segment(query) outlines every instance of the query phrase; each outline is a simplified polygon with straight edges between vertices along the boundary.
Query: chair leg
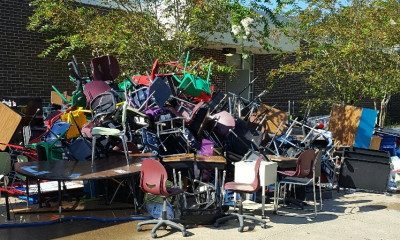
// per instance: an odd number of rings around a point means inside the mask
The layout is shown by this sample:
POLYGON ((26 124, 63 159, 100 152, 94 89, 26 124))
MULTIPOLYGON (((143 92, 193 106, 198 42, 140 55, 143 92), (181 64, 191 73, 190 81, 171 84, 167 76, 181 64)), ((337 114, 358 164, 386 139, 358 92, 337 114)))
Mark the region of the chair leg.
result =
POLYGON ((186 230, 185 226, 182 226, 177 223, 178 222, 182 224, 184 222, 178 219, 175 220, 171 220, 167 219, 166 212, 166 199, 164 196, 163 201, 163 205, 162 218, 160 219, 149 220, 144 222, 138 223, 137 230, 137 231, 141 231, 143 225, 156 224, 153 228, 151 232, 151 234, 152 238, 156 238, 157 236, 156 232, 159 228, 165 226, 163 227, 169 226, 178 230, 182 232, 183 237, 187 236, 186 230))
POLYGON ((129 154, 127 144, 127 140, 125 135, 124 135, 120 136, 120 137, 122 141, 124 152, 126 158, 127 164, 128 166, 129 164, 129 154))
POLYGON ((238 219, 239 223, 239 227, 238 230, 239 232, 243 232, 244 226, 244 219, 247 219, 252 220, 256 223, 260 223, 262 228, 266 228, 266 221, 262 219, 260 219, 254 216, 250 215, 243 214, 243 195, 245 194, 239 194, 240 202, 239 209, 239 213, 233 213, 229 215, 222 217, 216 220, 215 224, 214 222, 214 227, 218 227, 220 223, 223 223, 229 220, 234 219, 238 219))
POLYGON ((153 220, 149 220, 144 222, 138 223, 137 230, 140 231, 142 230, 142 226, 145 225, 156 224, 152 229, 151 234, 152 238, 156 238, 157 236, 156 232, 159 228, 168 226, 172 228, 176 229, 182 232, 183 237, 187 236, 186 230, 185 226, 182 226, 172 220, 155 219, 153 220))
POLYGON ((318 179, 319 190, 320 196, 320 211, 321 211, 323 206, 322 202, 322 198, 321 183, 321 179, 319 176, 318 179))
POLYGON ((96 136, 92 136, 92 162, 91 164, 92 168, 94 164, 95 152, 96 141, 97 137, 96 136))
POLYGON ((316 218, 317 215, 317 211, 316 200, 316 196, 315 181, 315 177, 313 177, 313 190, 314 204, 314 214, 316 218))

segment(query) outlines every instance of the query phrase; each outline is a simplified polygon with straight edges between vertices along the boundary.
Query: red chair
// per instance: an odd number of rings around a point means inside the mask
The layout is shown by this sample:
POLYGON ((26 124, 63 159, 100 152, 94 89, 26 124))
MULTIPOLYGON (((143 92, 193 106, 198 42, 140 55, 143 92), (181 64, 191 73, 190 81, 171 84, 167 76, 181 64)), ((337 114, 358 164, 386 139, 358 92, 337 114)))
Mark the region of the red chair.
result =
POLYGON ((309 149, 300 154, 296 162, 296 169, 295 171, 291 170, 283 171, 278 171, 278 174, 280 174, 285 177, 296 177, 303 178, 309 176, 312 170, 312 164, 315 157, 315 151, 311 149, 309 149))
MULTIPOLYGON (((296 167, 296 171, 278 171, 278 173, 282 175, 282 179, 279 181, 278 188, 278 197, 279 197, 282 184, 284 187, 284 192, 283 197, 285 200, 286 194, 286 185, 289 185, 289 189, 291 190, 293 185, 306 186, 312 183, 313 184, 314 206, 314 217, 317 217, 316 192, 315 186, 318 182, 319 187, 320 199, 320 210, 322 210, 322 202, 321 183, 320 179, 321 173, 321 165, 322 151, 315 152, 315 151, 310 149, 305 151, 298 156, 296 167)), ((301 217, 314 218, 309 216, 296 215, 292 215, 284 214, 287 216, 301 217)), ((278 212, 278 202, 277 200, 275 208, 278 215, 283 215, 278 212)), ((301 207, 299 209, 308 210, 301 207)))
POLYGON ((230 190, 235 193, 239 193, 240 198, 239 213, 233 213, 229 215, 222 217, 216 220, 213 227, 218 227, 220 223, 222 223, 232 219, 238 219, 240 225, 238 229, 239 232, 243 232, 244 224, 244 219, 249 219, 255 222, 260 223, 262 228, 266 228, 266 221, 251 215, 247 215, 243 214, 243 203, 242 205, 243 198, 246 193, 253 193, 259 190, 260 186, 259 174, 259 170, 262 158, 262 156, 259 156, 256 162, 254 170, 255 173, 255 177, 252 183, 227 182, 224 187, 226 190, 230 190))
POLYGON ((93 80, 96 81, 109 81, 113 82, 118 76, 120 72, 119 64, 116 58, 112 56, 108 55, 104 56, 98 57, 92 59, 91 61, 91 65, 93 80))
POLYGON ((153 239, 157 237, 156 231, 161 227, 169 226, 173 228, 177 229, 181 231, 183 236, 187 236, 186 230, 185 226, 182 226, 177 223, 183 223, 178 219, 167 219, 167 210, 166 208, 167 204, 166 199, 172 196, 175 196, 184 193, 184 190, 177 188, 170 188, 166 186, 167 177, 167 173, 164 167, 161 163, 156 160, 152 159, 144 159, 142 163, 141 172, 141 176, 140 187, 144 192, 162 197, 163 201, 163 205, 162 218, 145 221, 138 224, 137 229, 139 231, 141 231, 143 225, 156 224, 152 230, 151 235, 153 239))

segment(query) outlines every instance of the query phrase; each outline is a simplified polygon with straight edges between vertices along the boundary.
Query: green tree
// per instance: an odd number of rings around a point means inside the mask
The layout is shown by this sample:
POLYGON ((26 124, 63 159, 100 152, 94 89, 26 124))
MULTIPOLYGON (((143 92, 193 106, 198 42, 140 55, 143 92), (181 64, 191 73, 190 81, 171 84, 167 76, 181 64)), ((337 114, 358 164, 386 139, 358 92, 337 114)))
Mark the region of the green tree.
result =
POLYGON ((299 11, 297 16, 290 28, 290 33, 295 39, 304 43, 297 53, 296 61, 284 65, 270 73, 270 77, 278 79, 288 74, 299 73, 305 82, 311 87, 309 92, 315 102, 327 100, 331 103, 342 103, 356 105, 366 98, 371 98, 375 104, 375 108, 380 110, 378 125, 383 126, 385 118, 387 104, 391 96, 400 92, 400 76, 399 71, 400 57, 396 50, 400 43, 400 2, 393 0, 355 0, 351 1, 327 0, 307 0, 308 7, 299 11))
MULTIPOLYGON (((269 1, 254 0, 250 1, 228 0, 211 1, 203 0, 166 0, 162 1, 150 0, 133 0, 93 1, 98 5, 82 4, 75 0, 35 0, 30 3, 34 11, 29 20, 28 29, 46 33, 48 46, 42 53, 43 57, 55 52, 59 58, 64 58, 76 51, 87 48, 95 52, 112 54, 116 56, 120 63, 123 71, 136 73, 149 71, 155 59, 160 58, 160 63, 175 60, 185 52, 190 51, 207 46, 209 37, 216 33, 231 32, 235 40, 258 41, 267 49, 272 46, 266 40, 271 36, 270 23, 274 23, 279 26, 280 21, 276 20, 276 15, 280 13, 283 5, 291 1, 277 1, 275 7, 266 5, 269 1), (233 30, 232 26, 236 26, 237 32, 233 30), (262 23, 262 28, 255 28, 262 23)), ((215 70, 231 71, 231 69, 221 66, 216 66, 215 70)))

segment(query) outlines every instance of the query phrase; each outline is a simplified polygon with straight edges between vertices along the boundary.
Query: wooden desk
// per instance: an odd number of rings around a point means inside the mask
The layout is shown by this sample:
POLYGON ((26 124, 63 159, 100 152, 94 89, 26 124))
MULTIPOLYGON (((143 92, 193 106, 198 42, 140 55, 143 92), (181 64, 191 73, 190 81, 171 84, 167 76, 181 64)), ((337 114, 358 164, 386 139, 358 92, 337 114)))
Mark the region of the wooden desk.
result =
POLYGON ((189 168, 193 168, 195 159, 195 157, 194 153, 189 153, 191 154, 180 154, 168 157, 163 158, 162 161, 163 162, 165 167, 169 169, 174 168, 174 169, 189 168))
POLYGON ((201 169, 209 169, 218 168, 216 169, 221 170, 225 169, 226 161, 226 159, 222 156, 212 156, 196 155, 196 156, 195 160, 198 168, 201 169))
MULTIPOLYGON (((212 156, 196 155, 196 162, 198 169, 202 170, 203 169, 214 169, 215 171, 215 186, 216 190, 219 186, 220 194, 216 197, 220 198, 223 196, 222 194, 225 181, 225 174, 223 174, 221 179, 220 180, 219 174, 219 170, 224 170, 226 165, 226 161, 225 157, 221 156, 212 156), (221 182, 221 184, 218 183, 221 182)), ((219 202, 222 203, 222 201, 219 202)))

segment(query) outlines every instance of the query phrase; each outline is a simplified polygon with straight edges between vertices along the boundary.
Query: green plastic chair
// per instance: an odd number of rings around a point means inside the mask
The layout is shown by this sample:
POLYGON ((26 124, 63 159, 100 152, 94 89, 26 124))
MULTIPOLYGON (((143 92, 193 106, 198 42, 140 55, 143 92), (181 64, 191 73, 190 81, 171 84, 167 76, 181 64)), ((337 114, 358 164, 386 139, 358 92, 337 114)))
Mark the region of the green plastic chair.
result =
POLYGON ((189 57, 189 53, 188 52, 187 57, 185 63, 184 72, 184 76, 182 80, 180 79, 175 75, 173 75, 173 76, 178 83, 179 83, 178 90, 188 95, 195 97, 199 96, 202 92, 206 92, 208 95, 212 94, 211 88, 211 84, 209 81, 211 70, 212 63, 210 63, 209 68, 207 79, 208 80, 205 80, 198 76, 193 75, 189 73, 186 73, 186 69, 189 57))

